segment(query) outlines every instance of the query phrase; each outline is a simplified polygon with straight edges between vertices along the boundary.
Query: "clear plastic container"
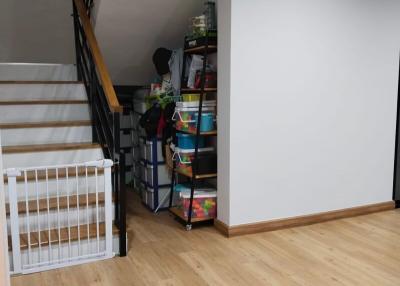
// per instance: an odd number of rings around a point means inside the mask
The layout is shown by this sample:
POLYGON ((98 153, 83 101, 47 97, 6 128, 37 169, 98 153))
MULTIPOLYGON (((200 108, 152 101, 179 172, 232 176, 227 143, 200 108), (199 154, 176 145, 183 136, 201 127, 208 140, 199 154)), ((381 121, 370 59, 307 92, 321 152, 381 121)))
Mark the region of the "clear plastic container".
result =
MULTIPOLYGON (((212 219, 216 217, 217 213, 217 194, 216 190, 210 189, 206 190, 201 190, 195 191, 193 198, 192 213, 192 218, 198 218, 205 219, 209 218, 212 219)), ((179 208, 183 210, 183 213, 186 218, 189 214, 190 200, 190 192, 180 192, 180 201, 179 208)))
POLYGON ((182 94, 182 99, 183 97, 184 102, 195 102, 200 100, 200 95, 198 94, 182 94))
MULTIPOLYGON (((177 106, 175 109, 175 112, 172 119, 176 121, 176 129, 179 130, 190 133, 195 134, 197 129, 197 122, 199 107, 182 107, 177 106)), ((201 123, 201 130, 203 126, 203 130, 212 131, 205 127, 210 127, 210 120, 214 122, 216 117, 216 110, 214 106, 204 106, 202 109, 202 113, 207 114, 208 120, 207 118, 206 124, 201 123)), ((216 124, 212 124, 213 128, 216 124)), ((203 120, 203 115, 202 116, 202 122, 203 120)))

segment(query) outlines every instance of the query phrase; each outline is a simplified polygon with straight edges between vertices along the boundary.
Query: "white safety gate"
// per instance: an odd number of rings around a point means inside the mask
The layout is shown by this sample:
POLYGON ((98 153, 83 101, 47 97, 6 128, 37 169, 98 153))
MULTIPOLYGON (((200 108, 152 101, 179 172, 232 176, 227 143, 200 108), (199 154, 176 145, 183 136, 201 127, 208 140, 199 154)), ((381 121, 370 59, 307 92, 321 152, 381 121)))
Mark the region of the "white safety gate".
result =
POLYGON ((10 246, 10 263, 13 274, 25 274, 84 263, 113 257, 113 213, 111 170, 113 164, 112 160, 100 160, 86 163, 66 165, 8 169, 4 170, 5 179, 6 211, 8 215, 8 226, 10 246))

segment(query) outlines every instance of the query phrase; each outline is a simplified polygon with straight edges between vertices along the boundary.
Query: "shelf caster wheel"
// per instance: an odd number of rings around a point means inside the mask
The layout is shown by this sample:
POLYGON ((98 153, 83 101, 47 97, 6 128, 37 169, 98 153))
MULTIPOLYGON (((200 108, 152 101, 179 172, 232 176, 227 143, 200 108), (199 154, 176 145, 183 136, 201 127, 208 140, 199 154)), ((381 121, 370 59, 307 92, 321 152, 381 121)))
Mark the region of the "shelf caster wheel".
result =
POLYGON ((192 225, 191 224, 187 224, 186 227, 186 231, 190 231, 192 229, 192 225))

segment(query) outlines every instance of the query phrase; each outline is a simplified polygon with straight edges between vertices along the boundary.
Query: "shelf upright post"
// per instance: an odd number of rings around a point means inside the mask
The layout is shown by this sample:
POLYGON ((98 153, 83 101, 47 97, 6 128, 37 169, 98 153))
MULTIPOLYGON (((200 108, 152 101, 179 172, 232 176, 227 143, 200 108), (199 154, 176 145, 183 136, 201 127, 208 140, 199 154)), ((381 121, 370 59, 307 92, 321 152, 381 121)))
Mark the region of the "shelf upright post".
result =
POLYGON ((159 208, 159 185, 158 176, 159 178, 158 169, 158 135, 156 135, 156 137, 151 140, 152 142, 152 151, 151 149, 152 155, 152 163, 153 167, 152 169, 153 175, 152 173, 153 180, 152 184, 153 190, 153 211, 159 208))
POLYGON ((199 107, 197 119, 195 147, 194 162, 192 165, 191 191, 190 197, 190 201, 188 213, 188 218, 186 226, 186 230, 191 230, 192 226, 193 203, 195 187, 196 187, 196 178, 198 170, 198 157, 199 139, 201 135, 200 126, 201 128, 202 114, 203 100, 205 88, 205 83, 206 73, 208 54, 208 29, 206 32, 205 44, 205 48, 203 54, 203 66, 201 76, 201 86, 199 103, 199 107))
POLYGON ((170 191, 169 204, 169 208, 171 208, 172 207, 173 197, 174 188, 176 180, 175 165, 175 161, 173 161, 173 165, 171 181, 170 191))

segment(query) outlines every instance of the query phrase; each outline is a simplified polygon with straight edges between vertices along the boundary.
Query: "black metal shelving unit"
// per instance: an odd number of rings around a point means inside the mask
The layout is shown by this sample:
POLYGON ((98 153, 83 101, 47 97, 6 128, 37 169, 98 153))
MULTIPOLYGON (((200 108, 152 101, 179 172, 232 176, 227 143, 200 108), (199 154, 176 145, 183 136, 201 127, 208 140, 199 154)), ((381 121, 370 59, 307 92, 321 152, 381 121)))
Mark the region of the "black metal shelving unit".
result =
MULTIPOLYGON (((199 182, 217 177, 217 173, 207 174, 198 174, 199 140, 202 136, 217 136, 217 130, 206 132, 201 132, 201 124, 203 108, 203 102, 206 95, 210 93, 216 93, 218 88, 205 88, 207 64, 209 55, 217 52, 217 47, 216 43, 210 43, 210 38, 208 32, 207 33, 201 44, 190 48, 185 48, 184 53, 184 60, 182 78, 183 80, 185 76, 186 57, 194 54, 203 55, 203 64, 200 81, 200 88, 196 89, 186 88, 181 88, 181 94, 200 94, 197 120, 195 133, 180 130, 175 128, 175 132, 195 135, 195 139, 194 160, 192 160, 192 173, 182 172, 176 168, 176 161, 173 161, 172 179, 171 186, 169 206, 170 212, 179 220, 186 225, 186 230, 191 230, 193 224, 208 222, 212 222, 215 218, 193 218, 193 202, 195 190, 199 182), (189 208, 188 212, 188 217, 184 216, 183 211, 177 208, 172 206, 174 191, 178 175, 186 177, 190 180, 191 187, 189 208)), ((174 142, 176 142, 176 138, 174 138, 174 142)))

